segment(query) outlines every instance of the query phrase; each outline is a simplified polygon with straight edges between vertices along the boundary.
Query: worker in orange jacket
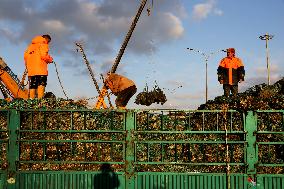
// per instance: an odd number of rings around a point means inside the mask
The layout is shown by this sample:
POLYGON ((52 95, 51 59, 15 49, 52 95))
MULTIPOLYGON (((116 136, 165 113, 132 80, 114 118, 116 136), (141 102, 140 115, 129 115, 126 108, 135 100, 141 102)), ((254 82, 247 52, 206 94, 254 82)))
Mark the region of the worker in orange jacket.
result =
POLYGON ((218 81, 223 85, 224 92, 224 96, 229 97, 231 90, 231 94, 235 97, 237 95, 238 91, 238 83, 244 81, 245 72, 243 63, 242 62, 240 58, 235 57, 235 50, 234 48, 231 48, 227 49, 227 57, 223 58, 221 61, 217 70, 218 77, 218 81))
POLYGON ((131 97, 136 93, 137 89, 135 83, 131 80, 123 76, 113 73, 108 73, 108 74, 105 80, 105 84, 106 88, 111 90, 114 95, 118 97, 116 99, 115 101, 116 107, 120 109, 125 109, 126 106, 131 97))
POLYGON ((29 98, 33 100, 36 96, 37 93, 37 98, 41 99, 44 95, 45 91, 45 88, 47 84, 48 66, 47 67, 48 64, 53 62, 53 58, 49 55, 49 44, 52 38, 48 35, 43 35, 41 36, 37 36, 33 38, 31 43, 26 50, 24 54, 24 58, 29 80, 29 98))

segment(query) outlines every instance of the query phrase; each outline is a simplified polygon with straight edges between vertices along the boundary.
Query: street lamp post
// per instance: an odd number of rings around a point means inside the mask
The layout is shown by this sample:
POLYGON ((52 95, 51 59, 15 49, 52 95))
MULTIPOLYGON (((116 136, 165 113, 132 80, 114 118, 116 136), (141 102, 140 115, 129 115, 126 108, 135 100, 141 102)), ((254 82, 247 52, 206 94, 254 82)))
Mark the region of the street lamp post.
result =
POLYGON ((200 54, 204 57, 205 63, 205 75, 206 73, 205 77, 206 75, 205 90, 205 97, 207 103, 208 100, 208 61, 211 56, 217 53, 222 51, 225 52, 227 51, 223 50, 220 50, 206 54, 203 52, 202 51, 191 48, 187 48, 188 50, 196 52, 200 54))
POLYGON ((269 52, 268 45, 268 41, 274 37, 273 35, 270 35, 267 33, 264 35, 258 37, 262 40, 265 40, 266 42, 266 55, 267 67, 268 81, 268 85, 270 85, 270 72, 269 57, 269 52))

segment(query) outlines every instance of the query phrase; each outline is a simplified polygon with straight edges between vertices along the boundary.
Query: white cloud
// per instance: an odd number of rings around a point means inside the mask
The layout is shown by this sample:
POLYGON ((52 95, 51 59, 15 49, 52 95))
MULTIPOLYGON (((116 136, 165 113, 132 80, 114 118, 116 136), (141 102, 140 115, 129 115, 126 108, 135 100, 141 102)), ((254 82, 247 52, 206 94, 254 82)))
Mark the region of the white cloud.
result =
POLYGON ((215 8, 216 4, 216 1, 214 0, 208 0, 207 2, 203 3, 197 4, 193 7, 193 11, 192 18, 197 21, 199 21, 205 19, 212 13, 219 16, 223 15, 223 11, 219 9, 215 8))
POLYGON ((6 38, 14 43, 17 43, 18 34, 11 30, 11 29, 3 27, 4 28, 0 28, 0 34, 1 36, 5 36, 6 38))
POLYGON ((43 22, 43 26, 50 29, 51 30, 59 32, 61 32, 68 29, 66 27, 61 21, 57 20, 47 20, 43 22))
MULTIPOLYGON (((120 44, 129 28, 133 18, 139 5, 136 1, 130 0, 105 0, 101 1, 83 0, 68 0, 54 1, 42 0, 41 3, 30 4, 28 0, 17 0, 18 6, 14 6, 15 1, 0 1, 0 22, 8 22, 7 26, 10 27, 17 24, 23 26, 16 32, 18 33, 16 41, 21 42, 28 42, 36 35, 47 32, 52 34, 53 42, 54 52, 67 52, 75 41, 79 40, 83 35, 86 42, 86 49, 93 49, 97 55, 109 54, 113 52, 116 47, 120 44)), ((177 0, 165 1, 160 5, 154 7, 153 12, 150 17, 146 16, 146 10, 144 10, 134 32, 135 38, 131 43, 129 50, 132 52, 142 54, 149 53, 149 49, 153 49, 157 48, 162 44, 168 43, 181 37, 184 32, 184 29, 180 18, 184 9, 181 3, 177 0), (155 47, 144 39, 153 38, 157 38, 155 47)))
MULTIPOLYGON (((79 53, 74 53, 76 48, 73 42, 84 42, 84 49, 91 59, 91 54, 95 54, 95 60, 103 63, 96 67, 101 68, 103 72, 108 71, 111 63, 115 56, 128 30, 140 4, 139 2, 131 0, 104 0, 100 1, 88 0, 66 0, 54 1, 44 0, 30 4, 30 0, 14 0, 12 1, 0 1, 0 26, 4 25, 0 31, 4 39, 15 44, 28 44, 34 36, 47 33, 51 35, 52 39, 52 44, 50 45, 51 53, 54 57, 58 56, 63 58, 64 66, 80 75, 85 73, 86 70, 78 66, 77 61, 81 61, 81 57, 79 53), (16 2, 17 6, 13 6, 16 2)), ((143 11, 127 47, 128 54, 143 55, 156 52, 162 45, 166 45, 182 37, 184 33, 184 28, 181 18, 186 15, 184 6, 177 0, 163 0, 163 3, 159 3, 159 6, 154 5, 151 16, 147 16, 146 7, 143 11), (150 40, 154 39, 154 43, 150 40)), ((126 74, 121 64, 118 71, 122 73, 126 74)))
POLYGON ((181 37, 184 32, 184 29, 182 25, 181 20, 177 17, 170 13, 164 13, 165 17, 165 19, 169 22, 168 33, 170 37, 177 38, 181 37))
POLYGON ((214 11, 214 15, 215 14, 219 16, 222 16, 223 15, 223 11, 219 9, 215 9, 214 11))

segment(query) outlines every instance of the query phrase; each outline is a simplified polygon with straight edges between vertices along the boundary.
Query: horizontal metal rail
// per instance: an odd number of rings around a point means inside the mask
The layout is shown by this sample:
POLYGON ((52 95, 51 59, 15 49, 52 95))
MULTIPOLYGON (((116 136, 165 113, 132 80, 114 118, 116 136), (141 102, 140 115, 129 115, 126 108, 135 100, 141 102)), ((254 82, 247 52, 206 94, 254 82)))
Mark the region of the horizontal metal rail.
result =
POLYGON ((173 179, 172 183, 186 184, 177 180, 192 181, 192 185, 219 183, 221 189, 227 188, 227 178, 231 178, 231 186, 245 188, 248 176, 252 176, 260 184, 268 186, 279 178, 282 178, 280 172, 284 165, 284 160, 275 153, 282 149, 284 134, 283 110, 259 111, 245 113, 234 111, 212 110, 198 111, 164 110, 130 110, 124 111, 84 110, 13 110, 5 110, 4 115, 0 109, 2 118, 8 122, 3 124, 0 133, 7 138, 0 138, 0 144, 6 145, 1 153, 7 156, 8 166, 3 168, 7 178, 18 178, 27 183, 34 179, 33 174, 53 174, 55 179, 64 173, 61 169, 66 169, 66 174, 80 174, 88 173, 92 174, 99 173, 100 166, 105 163, 113 165, 115 173, 119 173, 124 182, 136 182, 136 189, 140 188, 139 184, 143 184, 143 189, 148 189, 146 185, 152 182, 160 182, 160 187, 169 186, 168 179, 173 179), (271 173, 280 173, 280 177, 271 173))

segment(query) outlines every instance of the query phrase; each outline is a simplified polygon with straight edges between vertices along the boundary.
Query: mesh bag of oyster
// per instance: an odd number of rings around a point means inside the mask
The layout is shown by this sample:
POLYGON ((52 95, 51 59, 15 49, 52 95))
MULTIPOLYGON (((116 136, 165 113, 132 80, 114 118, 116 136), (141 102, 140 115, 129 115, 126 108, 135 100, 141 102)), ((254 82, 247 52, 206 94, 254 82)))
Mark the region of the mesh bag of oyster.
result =
POLYGON ((160 87, 156 84, 153 88, 153 90, 149 91, 148 88, 147 83, 143 91, 139 93, 136 97, 135 102, 137 104, 149 106, 154 103, 158 103, 157 104, 161 103, 162 106, 167 100, 166 96, 160 87))

